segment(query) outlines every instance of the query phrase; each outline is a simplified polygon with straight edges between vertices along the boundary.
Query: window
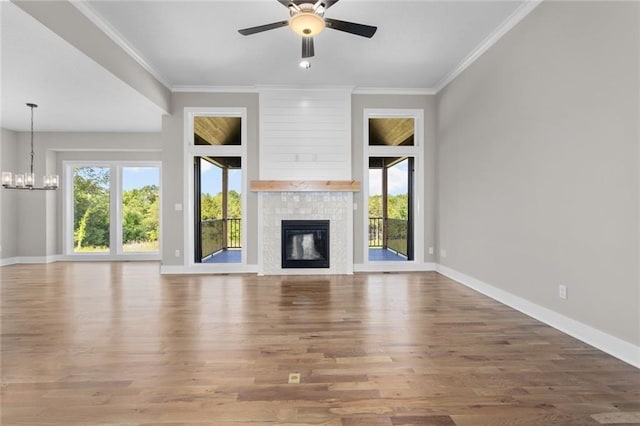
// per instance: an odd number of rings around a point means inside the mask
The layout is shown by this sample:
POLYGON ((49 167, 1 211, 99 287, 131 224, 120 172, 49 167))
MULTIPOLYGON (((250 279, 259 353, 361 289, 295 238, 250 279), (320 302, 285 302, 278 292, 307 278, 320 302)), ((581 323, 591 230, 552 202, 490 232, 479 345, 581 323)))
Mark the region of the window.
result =
POLYGON ((122 251, 129 253, 159 253, 159 214, 160 210, 159 199, 159 167, 122 167, 121 199, 120 210, 122 214, 122 251))
POLYGON ((110 168, 101 166, 81 166, 73 168, 73 253, 109 253, 110 247, 110 168))
POLYGON ((385 117, 383 118, 369 118, 368 125, 369 134, 368 143, 369 146, 385 146, 389 147, 406 146, 415 146, 415 120, 411 117, 385 117))
POLYGON ((66 224, 65 229, 66 253, 70 255, 99 255, 122 256, 148 254, 158 257, 160 250, 160 167, 158 163, 142 163, 118 162, 96 163, 87 162, 81 163, 65 163, 66 224))
POLYGON ((241 145, 241 131, 242 121, 240 117, 218 116, 198 116, 194 118, 194 144, 208 146, 226 146, 233 145, 237 146, 241 145))

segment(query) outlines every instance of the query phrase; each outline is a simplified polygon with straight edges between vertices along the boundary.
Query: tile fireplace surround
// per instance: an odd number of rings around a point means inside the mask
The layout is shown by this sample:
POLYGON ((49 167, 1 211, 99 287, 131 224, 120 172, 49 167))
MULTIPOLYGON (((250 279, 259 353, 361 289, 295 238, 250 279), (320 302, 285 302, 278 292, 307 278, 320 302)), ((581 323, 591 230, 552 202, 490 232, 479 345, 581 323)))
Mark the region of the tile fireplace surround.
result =
MULTIPOLYGON (((259 209, 262 213, 259 219, 261 230, 259 239, 261 248, 259 262, 259 274, 267 275, 348 274, 353 274, 353 190, 359 190, 359 184, 353 184, 348 188, 343 186, 337 190, 328 185, 329 190, 321 191, 313 189, 325 186, 294 184, 295 190, 271 192, 272 187, 262 187, 257 183, 252 183, 252 190, 259 191, 259 209), (290 268, 282 269, 281 264, 281 220, 330 220, 330 267, 321 269, 290 268)), ((292 189, 290 185, 280 188, 292 189)))

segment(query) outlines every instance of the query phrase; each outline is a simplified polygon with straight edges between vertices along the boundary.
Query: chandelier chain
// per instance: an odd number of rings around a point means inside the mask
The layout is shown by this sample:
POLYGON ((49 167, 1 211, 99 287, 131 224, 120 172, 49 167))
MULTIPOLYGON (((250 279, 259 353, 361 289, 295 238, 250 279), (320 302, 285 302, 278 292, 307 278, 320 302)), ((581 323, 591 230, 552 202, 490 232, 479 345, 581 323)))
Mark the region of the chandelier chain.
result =
POLYGON ((38 106, 34 104, 28 104, 31 109, 31 128, 30 143, 31 147, 30 158, 30 171, 33 175, 34 169, 34 108, 38 106))

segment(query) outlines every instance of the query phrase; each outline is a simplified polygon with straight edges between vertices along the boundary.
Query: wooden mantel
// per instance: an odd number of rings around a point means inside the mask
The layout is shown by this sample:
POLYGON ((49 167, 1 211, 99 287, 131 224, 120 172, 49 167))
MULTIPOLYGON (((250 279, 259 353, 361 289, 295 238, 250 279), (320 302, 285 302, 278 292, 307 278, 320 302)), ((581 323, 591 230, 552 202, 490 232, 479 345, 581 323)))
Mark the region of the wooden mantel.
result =
POLYGON ((327 181, 311 180, 307 181, 301 180, 255 180, 250 182, 250 190, 254 192, 356 192, 360 191, 360 181, 351 181, 331 180, 327 181))

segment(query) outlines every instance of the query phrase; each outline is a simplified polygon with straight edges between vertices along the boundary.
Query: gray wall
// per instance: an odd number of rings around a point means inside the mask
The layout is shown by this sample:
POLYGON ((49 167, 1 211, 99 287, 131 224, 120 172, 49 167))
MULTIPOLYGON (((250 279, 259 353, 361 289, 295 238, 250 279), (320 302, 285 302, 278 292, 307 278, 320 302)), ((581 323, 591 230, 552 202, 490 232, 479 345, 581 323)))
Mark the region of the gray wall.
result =
MULTIPOLYGON (((174 205, 178 203, 184 203, 183 176, 184 142, 184 108, 193 107, 247 108, 247 150, 248 164, 242 164, 247 170, 247 177, 249 181, 258 179, 258 93, 236 94, 214 93, 174 93, 172 103, 173 109, 171 114, 163 118, 162 146, 163 170, 163 243, 162 264, 167 265, 183 265, 185 249, 184 244, 184 223, 183 212, 175 211, 174 205), (179 249, 182 256, 178 257, 174 255, 176 249, 179 249)), ((247 192, 247 242, 246 253, 247 263, 251 265, 257 264, 257 193, 247 192)))
POLYGON ((640 2, 544 2, 438 95, 438 245, 447 252, 439 263, 636 345, 640 344, 639 241, 639 32, 640 2), (558 284, 568 285, 568 300, 558 298, 558 284))
MULTIPOLYGON (((12 253, 3 250, 1 258, 22 257, 37 257, 46 256, 47 234, 46 226, 47 220, 46 203, 50 198, 42 191, 28 191, 2 190, 3 203, 2 207, 3 211, 2 233, 9 246, 13 248, 12 253), (15 213, 15 218, 4 218, 5 213, 11 214, 15 213), (9 200, 6 204, 5 199, 9 200)), ((3 156, 3 170, 22 173, 29 171, 29 157, 30 147, 28 134, 14 132, 3 129, 3 155, 6 147, 13 153, 8 156, 9 160, 6 164, 3 156)), ((34 171, 39 184, 45 169, 45 160, 44 155, 39 155, 37 151, 34 163, 34 171)))
MULTIPOLYGON (((18 220, 17 198, 18 194, 16 191, 4 190, 0 190, 0 246, 1 244, 0 258, 12 258, 18 255, 17 246, 17 218, 18 220)), ((6 129, 1 129, 0 140, 0 167, 2 171, 17 171, 17 133, 6 129)))
MULTIPOLYGON (((364 125, 364 109, 372 108, 385 109, 424 109, 424 131, 425 145, 424 150, 425 180, 423 185, 418 184, 416 190, 423 190, 424 207, 424 236, 419 236, 415 238, 424 238, 425 254, 423 259, 416 259, 417 261, 434 262, 434 256, 428 254, 428 247, 434 246, 435 232, 435 157, 436 135, 436 103, 435 96, 421 95, 400 96, 396 95, 353 95, 352 100, 352 178, 359 181, 363 181, 363 171, 365 167, 363 163, 363 151, 365 144, 363 131, 364 125)), ((363 264, 365 257, 362 241, 366 238, 363 234, 364 224, 361 210, 365 204, 363 192, 356 192, 353 199, 359 206, 358 210, 354 212, 354 264, 363 264)))

